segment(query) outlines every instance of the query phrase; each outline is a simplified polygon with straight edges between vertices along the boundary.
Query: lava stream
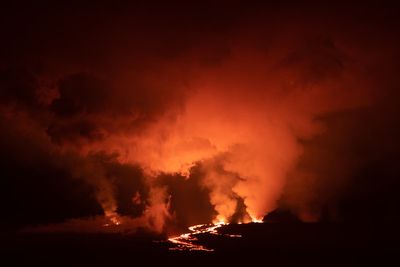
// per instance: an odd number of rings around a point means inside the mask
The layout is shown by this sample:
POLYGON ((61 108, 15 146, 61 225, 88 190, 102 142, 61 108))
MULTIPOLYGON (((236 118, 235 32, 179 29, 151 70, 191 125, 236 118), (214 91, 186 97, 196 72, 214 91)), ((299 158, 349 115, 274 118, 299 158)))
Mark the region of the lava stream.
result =
POLYGON ((195 235, 207 233, 215 235, 220 235, 232 237, 241 237, 241 235, 236 235, 222 234, 218 233, 217 229, 227 224, 223 222, 220 222, 215 224, 201 224, 192 226, 188 228, 191 231, 176 237, 169 238, 168 241, 176 245, 176 247, 170 248, 170 250, 193 251, 206 251, 210 252, 215 250, 214 249, 210 249, 200 245, 194 243, 198 240, 195 235))

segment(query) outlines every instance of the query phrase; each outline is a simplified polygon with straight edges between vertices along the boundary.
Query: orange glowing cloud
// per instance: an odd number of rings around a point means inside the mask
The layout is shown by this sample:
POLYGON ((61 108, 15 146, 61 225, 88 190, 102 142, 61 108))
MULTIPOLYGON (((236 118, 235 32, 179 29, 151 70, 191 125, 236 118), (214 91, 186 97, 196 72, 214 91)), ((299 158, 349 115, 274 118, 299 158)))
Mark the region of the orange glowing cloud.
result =
POLYGON ((199 187, 206 190, 216 214, 213 222, 228 222, 239 213, 239 222, 260 221, 269 212, 275 209, 284 189, 288 173, 295 168, 303 151, 302 140, 309 140, 326 130, 316 119, 325 114, 369 105, 371 98, 363 68, 347 54, 346 46, 331 39, 313 35, 308 39, 296 32, 297 27, 285 25, 279 34, 270 34, 273 41, 268 42, 260 37, 264 32, 256 27, 249 33, 242 29, 215 45, 223 52, 215 52, 215 58, 209 59, 211 47, 208 41, 191 46, 173 56, 158 59, 153 55, 126 57, 133 61, 143 63, 143 68, 132 66, 121 60, 122 67, 103 73, 68 75, 57 82, 57 88, 41 91, 41 107, 35 127, 45 135, 47 144, 61 158, 73 177, 81 178, 94 188, 96 198, 109 222, 116 223, 128 221, 118 214, 118 202, 116 198, 115 178, 108 170, 103 161, 96 161, 96 155, 106 155, 122 165, 138 166, 144 177, 145 194, 134 189, 134 195, 129 196, 130 204, 144 207, 134 224, 144 226, 159 232, 165 229, 167 222, 175 218, 171 208, 171 201, 174 197, 163 180, 167 174, 178 179, 190 179, 194 166, 202 171, 199 187))
MULTIPOLYGON (((366 91, 357 79, 357 68, 344 61, 333 44, 317 43, 310 47, 290 52, 284 49, 274 49, 272 58, 259 51, 233 50, 230 59, 218 66, 208 69, 195 68, 183 105, 178 109, 172 108, 147 125, 141 132, 113 134, 104 141, 90 145, 90 150, 99 150, 118 151, 120 161, 140 164, 152 181, 160 173, 179 173, 188 177, 192 166, 201 164, 206 173, 203 184, 210 192, 210 203, 214 206, 217 213, 216 220, 228 221, 236 211, 238 199, 243 199, 247 215, 254 221, 258 221, 275 208, 284 186, 287 173, 293 168, 302 152, 302 147, 298 140, 311 138, 324 129, 314 120, 317 116, 329 112, 366 105, 368 101, 366 91), (304 72, 311 64, 317 64, 321 57, 327 59, 316 73, 304 72)), ((167 210, 154 208, 164 214, 167 210)))

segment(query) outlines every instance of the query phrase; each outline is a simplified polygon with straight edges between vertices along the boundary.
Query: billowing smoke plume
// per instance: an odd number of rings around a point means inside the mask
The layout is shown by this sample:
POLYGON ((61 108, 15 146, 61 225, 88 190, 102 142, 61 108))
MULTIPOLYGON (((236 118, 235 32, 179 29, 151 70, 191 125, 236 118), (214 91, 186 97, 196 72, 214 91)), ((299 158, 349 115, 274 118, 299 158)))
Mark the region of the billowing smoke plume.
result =
MULTIPOLYGON (((341 21, 331 21, 331 14, 304 8, 300 12, 277 5, 265 6, 250 6, 245 10, 234 4, 228 9, 217 4, 211 12, 199 7, 187 11, 202 10, 205 17, 168 16, 163 8, 151 10, 155 14, 149 17, 141 15, 148 7, 126 7, 123 15, 108 14, 101 7, 88 13, 84 7, 70 16, 59 10, 43 14, 38 9, 37 27, 29 28, 23 23, 15 25, 16 30, 33 42, 30 48, 21 46, 4 57, 0 72, 2 126, 9 128, 2 133, 2 140, 10 139, 5 156, 11 162, 16 162, 27 169, 40 165, 26 163, 39 161, 43 169, 38 176, 51 180, 70 180, 91 188, 77 197, 82 199, 89 195, 98 202, 90 215, 98 215, 100 208, 106 219, 91 219, 101 226, 122 223, 133 229, 142 227, 162 232, 172 225, 207 222, 257 221, 276 208, 287 208, 306 221, 319 219, 324 207, 338 200, 339 193, 366 159, 355 157, 350 149, 335 153, 335 145, 345 145, 345 139, 360 128, 347 126, 337 136, 330 137, 344 121, 334 119, 368 109, 386 113, 382 107, 389 96, 375 92, 378 85, 391 96, 396 94, 386 88, 397 86, 397 82, 380 83, 393 77, 391 70, 384 76, 378 66, 385 65, 392 66, 393 49, 389 43, 395 40, 388 34, 378 32, 385 23, 365 34, 359 24, 346 25, 353 20, 344 13, 341 21), (369 36, 379 37, 385 44, 368 43, 364 48, 354 34, 364 41, 369 36), (27 154, 16 153, 22 140, 26 140, 27 154), (52 24, 61 32, 46 31, 52 24), (338 168, 329 175, 331 163, 338 168), (379 47, 385 48, 385 53, 377 53, 379 47), (72 40, 77 41, 71 46, 65 44, 72 40)), ((9 39, 3 46, 11 48, 15 38, 8 32, 9 39)), ((70 224, 70 229, 83 223, 77 219, 70 224)), ((176 10, 163 6, 173 14, 181 14, 180 9, 176 10)), ((359 118, 354 116, 355 124, 359 123, 359 118)), ((360 15, 360 20, 367 23, 366 19, 360 15)), ((366 15, 373 10, 365 8, 366 15)), ((380 127, 389 127, 384 122, 380 127)))
POLYGON ((367 104, 368 87, 363 86, 358 76, 357 67, 346 61, 332 40, 318 39, 303 43, 301 49, 291 48, 282 51, 272 46, 269 52, 279 59, 274 60, 254 48, 232 49, 229 59, 192 80, 193 93, 188 98, 183 112, 172 122, 159 121, 157 128, 151 128, 146 135, 148 139, 144 144, 139 141, 137 145, 140 152, 137 158, 141 164, 151 169, 166 172, 187 172, 192 163, 201 164, 206 170, 204 184, 210 191, 210 201, 216 208, 218 220, 227 221, 235 213, 238 197, 244 201, 247 214, 254 220, 260 220, 264 215, 277 207, 277 202, 283 189, 288 171, 294 168, 303 149, 297 139, 309 139, 322 130, 315 117, 333 111, 349 109, 367 104), (165 132, 163 139, 159 138, 159 132, 165 132))

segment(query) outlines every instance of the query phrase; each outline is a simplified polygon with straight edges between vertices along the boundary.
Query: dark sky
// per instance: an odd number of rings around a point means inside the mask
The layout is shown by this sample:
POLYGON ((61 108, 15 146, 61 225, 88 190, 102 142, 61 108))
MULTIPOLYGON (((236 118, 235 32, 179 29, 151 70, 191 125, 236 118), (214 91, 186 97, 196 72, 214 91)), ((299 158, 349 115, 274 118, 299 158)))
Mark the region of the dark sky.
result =
POLYGON ((180 227, 214 220, 241 221, 259 218, 276 209, 287 210, 305 221, 399 221, 399 145, 400 31, 397 6, 389 1, 376 1, 371 3, 338 1, 329 4, 315 1, 151 1, 124 3, 119 1, 84 3, 51 3, 14 1, 0 7, 0 167, 2 171, 1 194, 3 207, 1 224, 13 229, 27 226, 62 222, 68 219, 106 214, 143 218, 156 228, 180 227))

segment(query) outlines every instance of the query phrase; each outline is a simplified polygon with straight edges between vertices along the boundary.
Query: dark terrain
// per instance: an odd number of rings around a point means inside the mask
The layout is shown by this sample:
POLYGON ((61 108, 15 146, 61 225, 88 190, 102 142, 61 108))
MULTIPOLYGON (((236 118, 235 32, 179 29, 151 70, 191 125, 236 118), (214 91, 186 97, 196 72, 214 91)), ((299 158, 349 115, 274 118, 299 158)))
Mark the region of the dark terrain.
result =
POLYGON ((172 251, 168 249, 173 245, 158 238, 144 234, 134 235, 104 234, 30 234, 4 235, 2 239, 2 259, 10 263, 6 266, 83 266, 134 266, 139 264, 158 264, 166 266, 175 265, 198 266, 212 265, 228 266, 233 265, 247 266, 256 264, 258 266, 334 266, 360 266, 373 263, 379 266, 390 264, 396 266, 393 260, 397 260, 399 231, 397 225, 359 224, 287 223, 261 223, 263 224, 229 225, 219 229, 219 233, 239 234, 243 237, 229 237, 221 235, 204 234, 197 237, 200 243, 208 248, 213 248, 215 252, 189 251, 172 251))

